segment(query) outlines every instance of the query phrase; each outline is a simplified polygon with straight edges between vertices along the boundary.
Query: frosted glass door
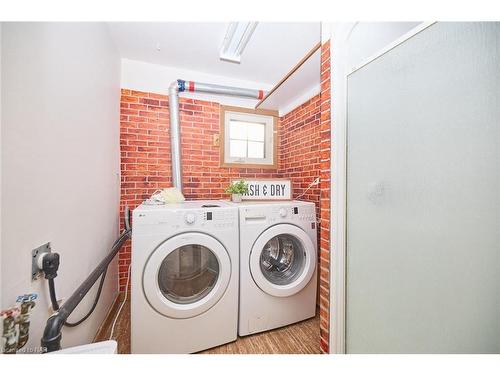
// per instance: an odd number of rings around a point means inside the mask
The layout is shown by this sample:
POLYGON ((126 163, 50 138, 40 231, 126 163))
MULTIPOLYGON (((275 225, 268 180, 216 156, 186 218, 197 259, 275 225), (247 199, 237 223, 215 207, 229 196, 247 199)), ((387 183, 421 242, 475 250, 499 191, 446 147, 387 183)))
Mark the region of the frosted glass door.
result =
POLYGON ((347 245, 346 352, 351 353, 500 353, 500 23, 436 23, 352 74, 348 77, 347 172, 347 245))

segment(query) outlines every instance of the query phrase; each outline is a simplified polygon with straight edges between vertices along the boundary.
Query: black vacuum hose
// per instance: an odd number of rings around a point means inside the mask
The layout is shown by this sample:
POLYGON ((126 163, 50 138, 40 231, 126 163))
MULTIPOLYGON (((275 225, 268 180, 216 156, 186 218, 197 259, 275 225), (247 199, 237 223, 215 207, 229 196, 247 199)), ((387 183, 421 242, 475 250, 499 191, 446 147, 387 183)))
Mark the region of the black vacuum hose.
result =
POLYGON ((75 327, 82 323, 83 322, 92 314, 96 307, 98 303, 104 283, 107 271, 107 267, 106 269, 102 275, 101 278, 97 293, 93 304, 91 308, 87 314, 82 318, 78 321, 74 323, 71 323, 66 321, 63 326, 71 327, 75 327))
MULTIPOLYGON (((72 328, 77 326, 84 322, 91 315, 95 309, 98 303, 104 283, 108 268, 107 266, 101 277, 100 282, 97 293, 92 306, 86 315, 75 323, 68 322, 64 322, 64 326, 72 328)), ((49 289, 49 293, 53 311, 55 312, 59 310, 59 306, 56 295, 54 278, 48 279, 49 289)), ((125 232, 114 242, 113 247, 117 245, 125 234, 125 232)))
POLYGON ((59 307, 56 295, 55 289, 54 278, 50 278, 49 280, 48 278, 49 289, 49 293, 53 311, 55 312, 59 310, 59 307))
MULTIPOLYGON (((107 271, 107 267, 103 274, 102 274, 98 290, 92 306, 88 313, 81 319, 74 323, 68 322, 64 322, 64 326, 69 327, 75 327, 84 322, 93 312, 98 303, 104 282, 107 271)), ((49 291, 52 308, 54 312, 58 311, 60 307, 58 303, 55 290, 55 286, 54 279, 48 279, 49 287, 49 291)))
MULTIPOLYGON (((48 352, 55 351, 61 349, 62 329, 67 319, 96 282, 101 277, 100 285, 94 304, 89 312, 79 321, 75 323, 69 323, 70 327, 79 324, 89 317, 95 308, 101 292, 104 281, 104 277, 107 271, 109 265, 121 248, 126 240, 130 239, 132 233, 129 222, 129 210, 126 206, 124 216, 125 228, 119 237, 115 242, 111 250, 77 289, 62 305, 59 309, 54 309, 55 313, 48 318, 41 340, 41 346, 48 352)), ((54 278, 57 274, 58 259, 59 255, 54 253, 49 259, 49 254, 44 257, 48 260, 46 265, 51 272, 48 278, 54 278)), ((49 281, 50 297, 54 307, 58 307, 54 283, 49 281)))

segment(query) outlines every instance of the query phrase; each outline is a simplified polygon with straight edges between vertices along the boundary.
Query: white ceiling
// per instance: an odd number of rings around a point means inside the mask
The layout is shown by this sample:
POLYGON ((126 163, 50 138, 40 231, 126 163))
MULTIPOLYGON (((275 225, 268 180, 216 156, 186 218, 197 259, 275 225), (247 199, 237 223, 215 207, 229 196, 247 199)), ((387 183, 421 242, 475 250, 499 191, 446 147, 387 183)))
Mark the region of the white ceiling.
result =
POLYGON ((219 60, 219 51, 229 23, 175 23, 171 22, 155 23, 133 22, 109 23, 110 30, 122 58, 142 61, 150 63, 198 71, 202 72, 272 85, 280 81, 297 62, 320 41, 320 23, 276 23, 262 22, 258 24, 242 55, 240 64, 223 61, 219 60))

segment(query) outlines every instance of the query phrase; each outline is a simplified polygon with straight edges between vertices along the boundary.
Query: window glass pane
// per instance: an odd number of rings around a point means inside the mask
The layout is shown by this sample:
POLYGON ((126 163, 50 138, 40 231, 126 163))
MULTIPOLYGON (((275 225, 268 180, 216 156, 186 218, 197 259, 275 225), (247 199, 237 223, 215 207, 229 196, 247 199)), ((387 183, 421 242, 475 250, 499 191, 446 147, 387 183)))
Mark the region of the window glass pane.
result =
POLYGON ((273 140, 271 136, 273 129, 273 120, 271 116, 259 116, 251 114, 226 112, 226 125, 224 145, 225 153, 225 158, 224 162, 240 164, 253 161, 267 165, 271 165, 273 158, 273 140))
POLYGON ((247 139, 247 124, 246 122, 231 120, 230 123, 230 131, 229 138, 232 139, 238 139, 243 140, 247 139))
POLYGON ((258 142, 248 141, 248 157, 251 158, 264 158, 264 142, 258 142))
POLYGON ((230 152, 229 150, 230 157, 237 158, 242 157, 246 157, 247 155, 247 143, 246 141, 234 140, 230 140, 230 152))
POLYGON ((247 126, 247 134, 248 140, 250 140, 264 142, 265 138, 265 124, 261 123, 248 123, 247 126))
POLYGON ((175 303, 182 304, 189 304, 200 300, 208 294, 214 287, 218 278, 219 272, 219 264, 215 255, 207 248, 201 245, 185 245, 172 252, 165 258, 160 267, 158 275, 158 284, 161 292, 166 298, 175 303))

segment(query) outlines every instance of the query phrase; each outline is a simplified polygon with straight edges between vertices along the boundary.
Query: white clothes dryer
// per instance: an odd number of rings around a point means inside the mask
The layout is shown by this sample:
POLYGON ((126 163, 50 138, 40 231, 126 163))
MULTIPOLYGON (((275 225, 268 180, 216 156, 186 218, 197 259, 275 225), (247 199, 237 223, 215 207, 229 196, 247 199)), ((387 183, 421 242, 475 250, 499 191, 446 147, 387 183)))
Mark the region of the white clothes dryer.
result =
POLYGON ((272 329, 314 317, 316 312, 317 268, 317 227, 316 212, 314 203, 298 201, 288 202, 246 202, 235 204, 239 209, 240 233, 240 289, 238 334, 242 336, 272 329))

